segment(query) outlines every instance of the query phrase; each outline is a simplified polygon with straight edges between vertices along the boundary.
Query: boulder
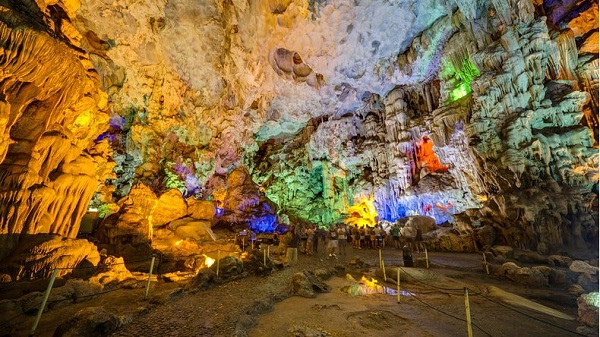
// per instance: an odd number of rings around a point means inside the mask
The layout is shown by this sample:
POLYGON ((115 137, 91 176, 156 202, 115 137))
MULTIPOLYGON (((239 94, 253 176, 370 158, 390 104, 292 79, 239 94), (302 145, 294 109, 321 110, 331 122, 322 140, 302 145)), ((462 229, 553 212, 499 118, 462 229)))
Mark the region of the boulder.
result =
POLYGON ((37 292, 32 292, 17 299, 10 299, 0 300, 0 311, 4 319, 3 320, 14 317, 23 313, 30 312, 34 312, 40 306, 44 296, 44 292, 39 292, 35 291, 37 292))
POLYGON ((211 269, 201 269, 185 288, 193 292, 196 291, 208 288, 212 284, 213 284, 216 278, 216 272, 211 269))
POLYGON ((71 273, 78 268, 89 268, 97 265, 100 260, 100 255, 96 246, 87 240, 83 239, 68 239, 55 235, 51 235, 37 234, 39 235, 24 236, 20 244, 10 256, 4 259, 0 265, 0 271, 10 275, 12 280, 49 278, 55 268, 63 268, 58 272, 58 276, 62 276, 71 273))
POLYGON ((583 287, 586 291, 593 291, 598 289, 598 281, 599 283, 598 275, 594 275, 585 273, 580 273, 577 279, 577 284, 578 284, 583 287))
POLYGON ((134 278, 130 271, 125 266, 123 258, 121 257, 108 256, 98 267, 98 272, 93 276, 89 279, 90 283, 94 283, 102 285, 114 284, 122 282, 128 279, 134 278))
POLYGON ((572 262, 572 259, 566 256, 558 255, 550 255, 548 258, 548 264, 552 266, 561 267, 569 267, 572 262))
POLYGON ((188 215, 194 219, 203 220, 211 220, 215 215, 216 208, 212 201, 206 201, 196 200, 191 197, 188 201, 188 215))
POLYGON ((585 293, 585 290, 581 286, 577 284, 573 284, 568 287, 568 293, 572 295, 579 296, 585 293))
POLYGON ((193 221, 178 223, 177 225, 171 224, 169 226, 174 232, 176 236, 181 239, 189 239, 199 241, 212 241, 216 238, 213 233, 211 229, 211 222, 207 220, 199 220, 197 221, 193 221))
POLYGON ((498 245, 492 247, 492 252, 497 256, 502 256, 506 258, 506 259, 510 259, 514 258, 514 250, 513 248, 509 246, 498 245))
POLYGON ((570 284, 570 280, 567 274, 564 270, 560 270, 552 269, 550 275, 548 276, 549 284, 554 285, 561 286, 565 286, 569 284, 570 284))
POLYGON ((291 280, 292 294, 304 297, 312 298, 316 297, 316 293, 323 293, 328 292, 331 290, 329 286, 325 284, 322 280, 313 273, 309 271, 303 271, 293 275, 291 280))
POLYGON ((598 307, 599 303, 599 292, 590 292, 592 293, 583 294, 577 298, 578 312, 578 321, 583 324, 589 327, 593 327, 596 332, 598 331, 599 323, 599 311, 598 307))
POLYGON ((120 325, 120 321, 117 315, 108 311, 102 307, 88 307, 79 311, 72 317, 58 326, 54 333, 54 337, 83 336, 105 336, 116 330, 120 325))
POLYGON ((362 260, 358 257, 354 257, 348 262, 348 266, 351 268, 356 269, 366 269, 370 267, 370 265, 366 262, 362 260))
POLYGON ((548 277, 543 274, 546 273, 550 274, 549 267, 547 271, 546 269, 537 267, 531 268, 524 267, 522 268, 512 262, 506 262, 496 271, 496 275, 506 278, 516 283, 525 285, 540 286, 548 286, 548 277))
POLYGON ((470 234, 459 235, 450 228, 441 228, 423 236, 427 240, 424 241, 425 245, 429 250, 438 251, 467 252, 474 252, 477 250, 474 242, 470 234))
POLYGON ((159 197, 156 207, 153 210, 151 214, 152 218, 152 224, 154 227, 158 227, 187 215, 188 213, 187 204, 180 191, 176 189, 170 189, 159 197))
POLYGON ((569 269, 574 272, 580 273, 584 273, 594 275, 598 273, 598 267, 592 266, 586 262, 579 260, 575 260, 570 264, 569 269))
POLYGON ((314 274, 320 279, 322 280, 326 280, 337 273, 337 270, 334 268, 328 267, 330 268, 321 268, 314 270, 314 274))
POLYGON ((219 267, 219 278, 224 279, 234 279, 245 276, 243 266, 243 262, 238 258, 231 256, 227 256, 223 258, 222 257, 219 263, 215 262, 210 269, 216 272, 217 268, 217 264, 219 267))
POLYGON ((538 287, 543 286, 548 286, 548 278, 543 275, 540 271, 530 268, 524 267, 517 270, 514 275, 513 281, 519 284, 534 286, 538 287))
POLYGON ((264 251, 253 250, 249 253, 247 257, 243 261, 243 269, 251 274, 262 276, 268 275, 272 273, 274 269, 274 265, 270 258, 266 258, 266 266, 265 261, 264 251))
POLYGON ((79 279, 69 279, 63 286, 53 289, 50 295, 48 307, 53 309, 62 306, 75 302, 87 301, 103 290, 103 286, 99 284, 86 281, 79 279))

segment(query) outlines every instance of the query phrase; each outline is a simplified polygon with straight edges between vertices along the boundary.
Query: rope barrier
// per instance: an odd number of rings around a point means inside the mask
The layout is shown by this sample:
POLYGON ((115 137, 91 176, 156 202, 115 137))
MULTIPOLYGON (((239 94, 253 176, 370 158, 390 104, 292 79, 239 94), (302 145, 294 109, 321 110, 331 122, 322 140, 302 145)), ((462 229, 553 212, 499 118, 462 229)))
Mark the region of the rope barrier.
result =
MULTIPOLYGON (((494 300, 486 296, 480 292, 470 288, 466 288, 470 291, 474 293, 471 295, 480 296, 486 300, 501 306, 505 308, 520 314, 534 320, 554 327, 570 333, 575 335, 586 336, 575 331, 570 330, 555 324, 538 318, 530 315, 505 304, 494 300)), ((442 291, 455 292, 461 292, 465 289, 457 288, 446 288, 440 287, 427 283, 416 278, 406 271, 400 267, 397 267, 401 270, 407 275, 413 279, 420 284, 432 288, 442 291)), ((460 294, 446 293, 445 294, 458 296, 460 294)), ((474 323, 473 325, 477 327, 474 323)))
MULTIPOLYGON (((446 312, 427 303, 417 297, 414 293, 415 292, 407 291, 408 294, 419 302, 436 311, 453 318, 462 322, 467 322, 465 319, 455 316, 446 312)), ((492 335, 486 331, 476 324, 471 322, 471 324, 477 328, 485 334, 491 337, 492 335)))
POLYGON ((142 279, 130 284, 125 284, 119 287, 103 291, 97 293, 80 296, 79 296, 75 298, 66 298, 57 300, 49 301, 48 300, 48 304, 52 304, 65 301, 70 301, 88 298, 108 293, 127 288, 128 287, 133 287, 146 280, 142 279))
POLYGON ((501 306, 505 308, 518 313, 529 318, 537 321, 554 327, 573 334, 581 336, 586 336, 575 331, 570 330, 555 324, 538 318, 530 315, 514 308, 505 304, 492 299, 486 296, 481 293, 476 291, 469 288, 470 291, 472 291, 486 300, 501 306))
POLYGON ((54 269, 63 270, 71 270, 76 269, 80 270, 89 269, 97 269, 104 266, 108 267, 112 266, 130 264, 142 262, 149 261, 151 260, 151 256, 150 258, 146 258, 142 260, 130 261, 126 261, 122 263, 98 264, 100 265, 95 266, 91 266, 85 267, 86 266, 65 267, 57 267, 54 269))

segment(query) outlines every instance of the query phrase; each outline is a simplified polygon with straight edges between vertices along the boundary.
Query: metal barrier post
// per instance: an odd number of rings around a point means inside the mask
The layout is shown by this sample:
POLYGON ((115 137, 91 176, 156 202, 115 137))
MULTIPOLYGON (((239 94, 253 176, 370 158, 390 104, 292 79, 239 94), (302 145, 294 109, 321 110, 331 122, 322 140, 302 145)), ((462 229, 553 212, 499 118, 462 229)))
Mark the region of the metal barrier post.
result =
POLYGON ((154 265, 155 259, 155 258, 153 255, 151 262, 151 264, 148 277, 146 289, 145 296, 144 298, 147 299, 149 294, 150 280, 151 282, 152 273, 154 265))
POLYGON ((473 337, 471 322, 470 308, 468 294, 468 288, 465 287, 464 289, 465 295, 465 300, 464 298, 465 304, 466 319, 468 332, 468 337, 473 337))
POLYGON ((486 270, 487 275, 489 275, 489 269, 486 257, 485 252, 483 252, 483 257, 484 263, 486 270))
POLYGON ((266 254, 266 250, 263 250, 263 260, 265 268, 266 266, 266 258, 267 258, 266 254))
POLYGON ((398 266, 397 271, 397 302, 400 303, 400 295, 401 297, 400 290, 400 269, 398 266))
POLYGON ((58 268, 55 268, 53 272, 49 283, 43 298, 43 300, 38 311, 36 318, 30 332, 29 336, 33 336, 36 329, 38 325, 45 307, 55 280, 58 273, 58 268))
POLYGON ((380 269, 382 266, 382 252, 380 248, 379 250, 379 259, 380 269))
POLYGON ((385 269, 385 265, 383 260, 381 260, 381 264, 384 277, 384 281, 387 281, 386 271, 385 269))
POLYGON ((217 279, 219 277, 220 261, 220 250, 218 250, 217 255, 217 268, 216 275, 217 279))
POLYGON ((429 266, 428 253, 427 249, 425 249, 425 254, 426 264, 426 268, 429 269, 429 266))

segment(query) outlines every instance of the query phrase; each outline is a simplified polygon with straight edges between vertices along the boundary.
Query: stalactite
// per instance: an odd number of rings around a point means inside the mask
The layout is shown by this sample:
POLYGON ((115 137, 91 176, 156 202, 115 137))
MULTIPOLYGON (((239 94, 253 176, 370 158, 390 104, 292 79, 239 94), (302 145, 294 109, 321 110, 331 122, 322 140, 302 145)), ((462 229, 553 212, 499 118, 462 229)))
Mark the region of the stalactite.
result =
POLYGON ((0 23, 0 44, 4 50, 0 63, 1 75, 2 109, 8 110, 8 120, 1 131, 4 141, 0 142, 0 170, 2 177, 0 184, 0 204, 8 206, 0 206, 0 234, 5 234, 0 252, 0 259, 13 249, 22 234, 52 233, 70 237, 77 236, 79 222, 86 210, 101 177, 97 177, 94 159, 85 154, 86 148, 103 129, 96 125, 108 122, 108 116, 100 110, 106 108, 105 96, 99 90, 100 83, 97 74, 85 66, 91 66, 84 55, 41 32, 25 29, 13 30, 0 23), (18 146, 7 146, 14 141, 19 141, 18 146), (81 114, 86 117, 77 119, 81 114), (69 170, 69 166, 77 165, 69 170))

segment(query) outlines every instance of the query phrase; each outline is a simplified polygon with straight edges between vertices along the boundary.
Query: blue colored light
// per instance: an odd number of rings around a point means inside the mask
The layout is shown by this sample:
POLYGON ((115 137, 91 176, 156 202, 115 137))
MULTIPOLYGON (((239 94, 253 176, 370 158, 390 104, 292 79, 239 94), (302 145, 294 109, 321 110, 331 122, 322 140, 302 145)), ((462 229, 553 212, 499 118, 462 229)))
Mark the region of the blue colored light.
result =
POLYGON ((216 209, 215 213, 218 217, 219 216, 223 215, 224 211, 224 209, 222 208, 216 207, 216 209))
POLYGON ((265 232, 273 232, 278 225, 276 216, 271 214, 270 214, 254 218, 250 220, 250 227, 253 231, 258 233, 265 232))

